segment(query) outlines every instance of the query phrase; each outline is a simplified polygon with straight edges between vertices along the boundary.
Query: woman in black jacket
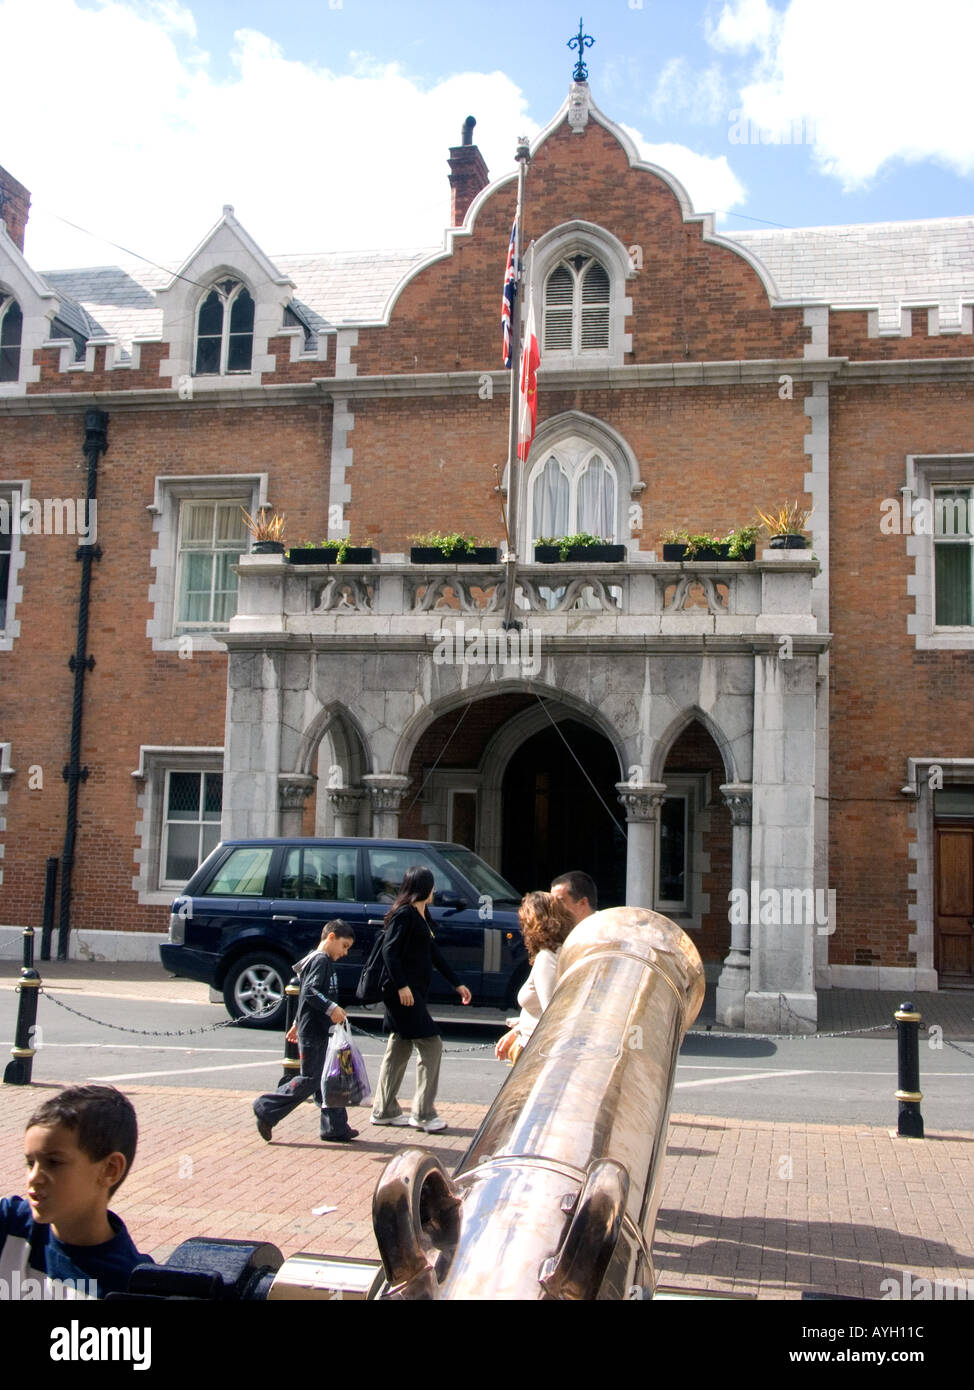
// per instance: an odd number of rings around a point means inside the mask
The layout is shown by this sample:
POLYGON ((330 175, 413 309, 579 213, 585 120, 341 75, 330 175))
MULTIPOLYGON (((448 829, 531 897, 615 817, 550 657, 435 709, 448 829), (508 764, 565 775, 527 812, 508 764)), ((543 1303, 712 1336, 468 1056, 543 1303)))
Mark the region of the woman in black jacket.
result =
POLYGON ((372 1123, 378 1125, 411 1126, 431 1133, 446 1129, 446 1123, 435 1114, 434 1104, 438 1083, 442 1047, 439 1027, 429 1014, 426 1004, 434 966, 456 990, 466 1006, 472 998, 468 987, 461 985, 437 946, 426 910, 433 898, 435 876, 425 865, 407 868, 400 890, 386 917, 383 957, 387 977, 383 986, 384 1030, 390 1034, 382 1062, 373 1105, 372 1123), (414 1045, 417 1050, 417 1087, 411 1114, 407 1117, 400 1109, 397 1096, 414 1045))

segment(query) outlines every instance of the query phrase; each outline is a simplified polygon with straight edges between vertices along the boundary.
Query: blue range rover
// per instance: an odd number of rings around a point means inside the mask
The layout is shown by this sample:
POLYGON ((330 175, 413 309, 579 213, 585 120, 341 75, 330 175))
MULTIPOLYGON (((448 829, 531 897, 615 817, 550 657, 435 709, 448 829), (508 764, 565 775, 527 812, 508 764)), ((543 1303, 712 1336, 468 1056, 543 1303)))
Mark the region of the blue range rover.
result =
MULTIPOLYGON (((461 982, 469 986, 475 1004, 510 1007, 529 969, 516 911, 522 896, 475 853, 459 845, 439 842, 348 838, 344 839, 269 839, 224 841, 208 856, 171 907, 169 942, 160 946, 163 967, 176 976, 200 980, 222 991, 228 1012, 259 1027, 283 1027, 286 989, 293 963, 317 946, 324 923, 339 916, 355 927, 355 946, 337 966, 342 1003, 352 1000, 359 974, 408 866, 427 865, 434 874, 434 897, 430 912, 439 946, 461 982)), ((434 971, 432 1000, 456 1003, 456 993, 434 971)))

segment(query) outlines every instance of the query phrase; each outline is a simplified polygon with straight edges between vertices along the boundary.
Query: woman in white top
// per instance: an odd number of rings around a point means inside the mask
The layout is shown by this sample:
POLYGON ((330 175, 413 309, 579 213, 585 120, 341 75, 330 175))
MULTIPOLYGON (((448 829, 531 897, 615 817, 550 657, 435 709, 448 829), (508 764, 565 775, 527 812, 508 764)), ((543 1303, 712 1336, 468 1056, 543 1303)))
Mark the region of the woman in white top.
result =
POLYGON ((514 1063, 534 1030, 554 991, 558 954, 563 943, 573 928, 574 921, 564 904, 547 892, 531 892, 525 896, 519 909, 519 918, 531 970, 516 999, 522 1011, 514 1026, 496 1043, 495 1054, 499 1059, 514 1063))

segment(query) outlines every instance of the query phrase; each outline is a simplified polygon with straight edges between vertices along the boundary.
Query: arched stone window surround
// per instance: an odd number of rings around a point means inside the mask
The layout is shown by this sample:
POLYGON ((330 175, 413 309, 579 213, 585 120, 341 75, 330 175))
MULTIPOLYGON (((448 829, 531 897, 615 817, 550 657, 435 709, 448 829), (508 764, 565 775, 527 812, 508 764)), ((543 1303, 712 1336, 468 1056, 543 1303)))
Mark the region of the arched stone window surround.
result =
POLYGON ((673 719, 661 737, 655 743, 652 755, 648 781, 652 783, 663 783, 665 766, 671 750, 684 731, 694 722, 699 722, 712 739, 722 758, 725 771, 725 783, 736 783, 745 779, 740 776, 730 741, 721 728, 696 704, 684 710, 673 719))
POLYGON ((535 242, 529 260, 528 271, 541 347, 541 365, 557 368, 588 366, 594 364, 623 365, 625 354, 632 352, 632 334, 626 331, 626 323, 632 314, 632 300, 625 294, 626 281, 637 274, 627 249, 615 236, 593 223, 578 220, 559 225, 543 235, 535 242), (578 255, 594 257, 603 266, 609 277, 609 324, 608 345, 603 349, 567 350, 545 350, 543 329, 545 286, 551 273, 563 262, 578 255))
POLYGON ((537 430, 527 462, 523 465, 519 490, 519 534, 529 546, 538 532, 534 528, 533 495, 534 479, 553 453, 557 457, 559 449, 583 456, 585 462, 597 453, 613 471, 616 481, 614 534, 606 539, 624 543, 630 538, 629 509, 632 500, 640 496, 644 488, 637 458, 626 440, 612 427, 597 418, 572 410, 546 420, 537 430))
POLYGON ((0 382, 0 397, 25 394, 28 385, 40 381, 41 368, 34 363, 34 350, 48 346, 51 324, 59 305, 57 296, 44 279, 31 269, 0 219, 0 298, 10 298, 18 304, 22 317, 21 342, 18 378, 0 382))
POLYGON ((251 373, 254 353, 254 333, 256 305, 253 293, 243 277, 229 273, 213 280, 199 297, 194 317, 193 376, 220 376, 251 373), (201 368, 201 337, 216 347, 216 364, 201 368), (216 296, 220 311, 219 330, 212 318, 213 296, 216 296), (249 300, 249 324, 241 331, 239 324, 241 310, 247 318, 246 305, 249 300))
POLYGON ((20 380, 23 327, 23 313, 20 305, 15 296, 0 282, 0 381, 8 382, 20 380))

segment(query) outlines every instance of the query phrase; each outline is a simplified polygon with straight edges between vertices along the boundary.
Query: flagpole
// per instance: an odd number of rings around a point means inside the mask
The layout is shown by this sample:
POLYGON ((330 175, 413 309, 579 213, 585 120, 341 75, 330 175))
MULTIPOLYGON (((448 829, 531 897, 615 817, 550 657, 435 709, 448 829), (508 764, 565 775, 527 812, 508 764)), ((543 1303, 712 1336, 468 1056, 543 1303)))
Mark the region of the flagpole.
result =
MULTIPOLYGON (((514 301, 511 327, 512 361, 510 372, 510 401, 509 418, 507 534, 508 538, 506 592, 503 628, 520 627, 513 617, 517 560, 518 529, 517 522, 519 463, 517 455, 520 390, 520 362, 521 354, 520 335, 522 288, 520 282, 514 301)), ((515 264, 520 269, 520 250, 526 168, 530 161, 529 144, 523 136, 517 146, 518 178, 516 224, 515 264)))

